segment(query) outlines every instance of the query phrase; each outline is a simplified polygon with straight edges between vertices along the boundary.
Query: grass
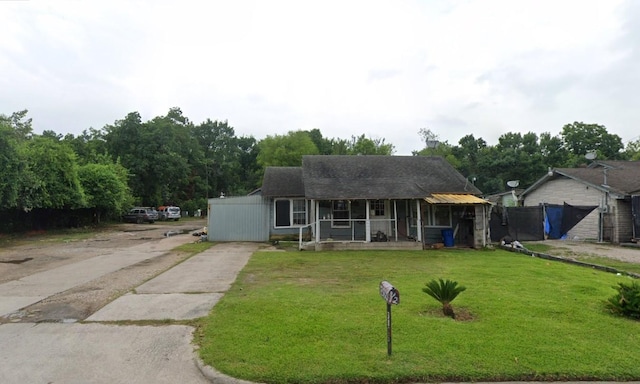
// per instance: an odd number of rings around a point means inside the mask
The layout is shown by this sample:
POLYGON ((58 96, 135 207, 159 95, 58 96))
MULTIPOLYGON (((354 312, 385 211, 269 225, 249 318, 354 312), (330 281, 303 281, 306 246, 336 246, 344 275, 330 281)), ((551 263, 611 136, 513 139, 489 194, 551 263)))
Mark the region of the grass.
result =
POLYGON ((215 243, 206 241, 201 242, 197 242, 193 241, 195 242, 187 243, 183 244, 174 248, 173 250, 176 251, 188 253, 191 255, 194 255, 204 251, 215 245, 215 243))
POLYGON ((254 255, 230 290, 203 321, 197 333, 201 356, 204 362, 233 377, 268 383, 382 383, 423 381, 610 380, 638 380, 640 375, 636 349, 640 339, 640 322, 613 316, 605 308, 604 301, 615 294, 613 286, 630 278, 503 251, 440 250, 436 251, 259 252, 254 255), (465 314, 466 322, 443 317, 440 304, 421 291, 426 282, 439 277, 455 280, 468 288, 452 303, 456 312, 465 314), (386 306, 377 289, 381 280, 389 280, 400 292, 400 304, 393 307, 393 354, 388 358, 386 339, 386 306))

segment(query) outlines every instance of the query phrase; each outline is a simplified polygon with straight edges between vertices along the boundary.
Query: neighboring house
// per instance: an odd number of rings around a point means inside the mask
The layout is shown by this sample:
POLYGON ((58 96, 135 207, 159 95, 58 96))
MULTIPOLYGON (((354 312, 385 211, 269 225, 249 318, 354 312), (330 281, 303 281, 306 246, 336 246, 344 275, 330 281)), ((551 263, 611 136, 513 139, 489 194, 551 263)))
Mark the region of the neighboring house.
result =
POLYGON ((640 161, 597 161, 584 168, 564 168, 552 169, 544 176, 523 192, 520 196, 525 206, 536 206, 542 204, 567 204, 579 206, 598 206, 566 234, 568 239, 593 240, 620 243, 634 241, 639 237, 640 211, 640 161))
MULTIPOLYGON (((263 240, 296 238, 307 248, 319 249, 336 248, 422 248, 423 244, 445 243, 449 246, 454 244, 479 248, 488 244, 488 202, 476 196, 482 193, 442 158, 415 156, 303 156, 302 167, 266 167, 261 191, 261 216, 268 210, 268 219, 266 224, 258 219, 236 224, 227 218, 225 223, 215 221, 223 216, 219 206, 221 199, 210 199, 209 239, 230 237, 218 232, 230 233, 248 231, 253 232, 260 226, 267 225, 269 236, 263 240)), ((242 205, 243 199, 258 199, 255 195, 239 198, 237 205, 242 205)))

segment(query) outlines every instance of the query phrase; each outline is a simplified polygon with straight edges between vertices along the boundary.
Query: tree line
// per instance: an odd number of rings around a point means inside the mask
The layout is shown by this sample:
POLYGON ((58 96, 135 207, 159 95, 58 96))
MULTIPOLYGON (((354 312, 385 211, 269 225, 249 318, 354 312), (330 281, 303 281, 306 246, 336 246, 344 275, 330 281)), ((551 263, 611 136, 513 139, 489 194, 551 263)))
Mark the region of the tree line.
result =
MULTIPOLYGON (((396 147, 384 139, 369 138, 363 134, 345 139, 324 137, 319 129, 293 131, 280 135, 276 134, 257 140, 252 136, 238 136, 228 122, 208 119, 198 124, 191 122, 179 108, 171 108, 166 115, 143 121, 138 112, 129 113, 122 119, 98 129, 90 128, 77 135, 45 131, 39 135, 33 133, 32 122, 26 110, 0 116, 0 209, 8 219, 0 227, 2 231, 73 225, 116 219, 132 205, 149 206, 178 205, 185 211, 206 210, 208 197, 247 194, 260 186, 265 166, 300 166, 302 155, 393 155, 396 147)), ((493 147, 471 134, 464 136, 456 145, 438 141, 438 135, 428 129, 421 129, 418 133, 426 147, 412 154, 418 156, 442 156, 481 190, 487 194, 505 191, 507 180, 520 180, 520 186, 528 186, 542 176, 549 168, 582 166, 588 161, 584 156, 588 152, 594 152, 598 159, 640 159, 640 140, 629 143, 625 149, 619 136, 608 133, 605 126, 575 122, 564 126, 559 135, 527 133, 505 133, 493 147)))
POLYGON ((129 113, 122 119, 98 129, 90 128, 78 135, 68 134, 64 135, 48 130, 39 135, 33 132, 32 122, 26 110, 0 116, 0 209, 7 219, 0 227, 3 231, 75 225, 89 221, 98 222, 107 219, 118 219, 123 212, 134 205, 145 206, 178 205, 185 211, 206 210, 208 197, 246 194, 259 187, 265 166, 300 166, 303 154, 391 155, 395 148, 383 139, 368 139, 364 134, 346 139, 324 137, 318 128, 308 131, 293 131, 283 135, 271 135, 259 141, 251 136, 237 136, 227 121, 208 120, 195 125, 177 108, 171 108, 166 115, 143 121, 138 112, 129 113))
POLYGON ((419 132, 426 147, 419 151, 414 151, 413 155, 436 155, 444 157, 458 170, 486 194, 500 193, 508 189, 506 182, 512 180, 519 180, 519 186, 525 188, 531 185, 545 174, 549 168, 569 168, 585 166, 591 161, 585 155, 590 152, 597 160, 640 160, 640 139, 628 143, 625 147, 620 136, 608 132, 605 126, 598 124, 589 124, 581 122, 573 122, 563 126, 560 134, 556 135, 546 132, 539 135, 532 132, 525 133, 513 132, 506 133, 499 137, 497 144, 492 146, 480 137, 476 138, 472 133, 461 138, 456 146, 439 140, 437 134, 429 129, 423 128, 419 132))

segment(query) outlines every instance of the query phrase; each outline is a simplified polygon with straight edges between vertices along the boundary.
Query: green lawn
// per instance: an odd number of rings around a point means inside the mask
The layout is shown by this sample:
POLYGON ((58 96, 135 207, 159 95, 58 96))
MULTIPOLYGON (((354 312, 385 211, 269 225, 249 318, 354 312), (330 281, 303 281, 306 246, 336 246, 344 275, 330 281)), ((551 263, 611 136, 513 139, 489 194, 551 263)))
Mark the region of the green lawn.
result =
POLYGON ((206 363, 233 377, 268 383, 378 383, 422 381, 571 380, 640 380, 637 348, 640 341, 640 322, 615 317, 607 312, 603 302, 615 293, 613 285, 631 278, 504 251, 441 250, 436 251, 268 252, 257 252, 241 273, 232 288, 214 308, 197 333, 201 356, 206 363), (421 290, 426 282, 439 277, 455 280, 467 288, 453 303, 454 310, 470 319, 462 321, 443 317, 438 303, 421 290), (393 307, 393 355, 387 356, 386 329, 386 304, 379 295, 378 287, 381 280, 389 280, 400 292, 400 305, 393 307))

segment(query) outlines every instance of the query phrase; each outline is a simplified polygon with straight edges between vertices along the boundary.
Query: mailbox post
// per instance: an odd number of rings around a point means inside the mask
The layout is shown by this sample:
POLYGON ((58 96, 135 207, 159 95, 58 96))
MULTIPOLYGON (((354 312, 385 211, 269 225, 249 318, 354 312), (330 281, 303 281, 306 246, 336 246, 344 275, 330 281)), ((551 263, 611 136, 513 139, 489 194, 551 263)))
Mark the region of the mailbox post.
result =
POLYGON ((392 352, 392 328, 391 305, 393 304, 398 305, 400 300, 400 296, 398 290, 394 287, 390 283, 386 281, 382 281, 379 288, 381 297, 386 301, 387 305, 387 344, 388 356, 391 356, 392 352))

